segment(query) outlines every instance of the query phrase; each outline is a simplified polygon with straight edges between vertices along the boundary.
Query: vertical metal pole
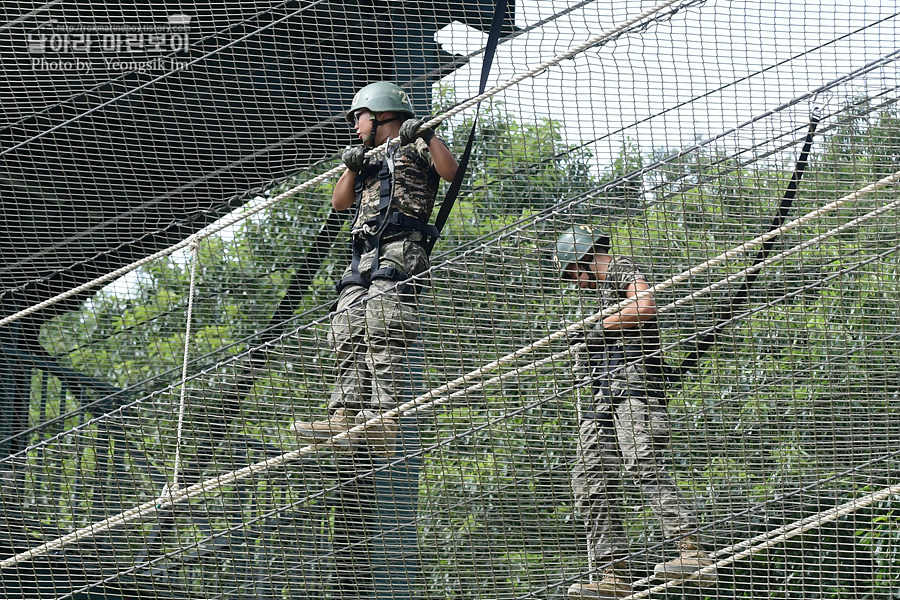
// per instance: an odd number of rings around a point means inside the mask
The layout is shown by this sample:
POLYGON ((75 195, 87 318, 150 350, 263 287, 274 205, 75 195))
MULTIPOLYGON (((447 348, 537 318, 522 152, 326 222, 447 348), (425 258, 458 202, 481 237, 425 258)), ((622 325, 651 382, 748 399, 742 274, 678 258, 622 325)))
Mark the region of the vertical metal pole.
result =
MULTIPOLYGON (((30 397, 30 366, 22 358, 21 330, 18 321, 0 328, 0 342, 4 346, 0 353, 0 440, 4 440, 27 429, 30 397)), ((22 502, 24 477, 8 457, 25 448, 24 435, 0 444, 0 511, 0 553, 9 554, 21 551, 26 535, 24 529, 24 519, 22 511, 22 502)), ((21 579, 20 573, 3 573, 11 579, 21 579)), ((1 580, 0 588, 6 592, 6 580, 1 580)))
MULTIPOLYGON (((418 484, 422 461, 420 456, 411 456, 422 448, 416 418, 401 419, 401 430, 394 455, 390 458, 376 457, 364 452, 351 456, 337 456, 338 474, 349 478, 328 502, 334 509, 334 522, 332 542, 338 596, 358 600, 411 600, 422 596, 419 589, 422 580, 416 521, 418 484)), ((421 344, 408 348, 406 377, 399 389, 398 400, 401 404, 412 400, 421 392, 423 376, 423 354, 421 344)))
MULTIPOLYGON (((0 328, 0 341, 4 349, 0 352, 0 410, 0 440, 4 440, 27 429, 30 400, 30 381, 31 367, 22 358, 23 350, 19 322, 14 322, 6 326, 0 328)), ((18 437, 0 445, 0 459, 13 454, 25 448, 25 439, 18 437)))
MULTIPOLYGON (((13 426, 14 420, 13 414, 15 403, 16 385, 14 375, 14 365, 15 357, 4 348, 0 353, 0 417, 0 440, 5 440, 15 433, 13 426)), ((0 328, 0 341, 4 346, 11 346, 14 342, 14 337, 10 329, 15 323, 0 328)), ((0 443, 0 458, 10 455, 10 442, 0 443)))
MULTIPOLYGON (((370 545, 375 587, 375 600, 412 600, 423 596, 421 588, 423 584, 417 532, 417 507, 419 478, 423 459, 417 454, 421 447, 420 435, 416 416, 401 420, 402 432, 398 442, 398 451, 390 468, 377 472, 375 479, 375 492, 376 502, 372 512, 372 531, 375 543, 370 545)), ((410 396, 402 398, 401 403, 414 399, 423 387, 423 355, 421 345, 410 349, 409 371, 410 383, 405 388, 410 396)))

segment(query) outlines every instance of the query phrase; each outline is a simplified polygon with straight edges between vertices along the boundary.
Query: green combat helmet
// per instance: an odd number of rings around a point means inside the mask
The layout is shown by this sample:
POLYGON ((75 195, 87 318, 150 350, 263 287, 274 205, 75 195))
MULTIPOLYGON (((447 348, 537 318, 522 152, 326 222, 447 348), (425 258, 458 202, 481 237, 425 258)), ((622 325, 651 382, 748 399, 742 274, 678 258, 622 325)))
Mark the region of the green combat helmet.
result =
POLYGON ((560 276, 564 276, 567 268, 592 251, 596 245, 604 251, 608 250, 611 238, 602 231, 587 225, 575 225, 560 236, 556 243, 556 252, 555 257, 560 276))
POLYGON ((351 105, 346 114, 346 120, 352 124, 354 120, 354 113, 361 109, 368 109, 371 113, 388 112, 404 113, 410 117, 415 115, 407 92, 397 85, 389 82, 377 82, 366 86, 359 90, 353 98, 351 105))

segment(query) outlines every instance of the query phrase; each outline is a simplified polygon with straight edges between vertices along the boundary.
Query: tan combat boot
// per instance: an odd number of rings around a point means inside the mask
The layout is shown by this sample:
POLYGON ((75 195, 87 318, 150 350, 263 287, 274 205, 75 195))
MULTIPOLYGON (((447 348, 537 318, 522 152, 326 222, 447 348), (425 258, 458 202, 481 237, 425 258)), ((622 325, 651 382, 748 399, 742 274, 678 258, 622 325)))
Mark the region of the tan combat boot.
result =
MULTIPOLYGON (((700 548, 697 538, 693 536, 689 536, 681 541, 679 547, 680 553, 678 557, 672 560, 658 564, 654 567, 654 573, 657 578, 668 580, 679 580, 686 579, 695 574, 699 571, 714 564, 713 560, 705 551, 700 548)), ((716 569, 711 569, 692 579, 701 585, 711 585, 716 583, 718 579, 716 569)))
POLYGON ((571 585, 568 590, 568 595, 571 600, 584 599, 611 599, 622 598, 632 595, 633 591, 630 582, 630 577, 627 569, 623 566, 614 565, 602 571, 602 576, 600 580, 592 583, 576 583, 571 585))
MULTIPOLYGON (((341 408, 336 410, 328 419, 315 421, 297 421, 290 426, 290 431, 299 437, 313 441, 328 440, 334 436, 347 431, 355 425, 349 417, 349 412, 345 409, 341 408)), ((336 449, 351 450, 356 443, 355 436, 347 436, 339 440, 335 440, 334 445, 336 449)))
POLYGON ((360 435, 361 441, 365 441, 371 454, 386 458, 392 457, 395 453, 395 449, 399 428, 398 423, 394 419, 381 417, 379 413, 369 410, 363 410, 355 417, 356 424, 362 424, 377 418, 378 420, 369 425, 360 435))

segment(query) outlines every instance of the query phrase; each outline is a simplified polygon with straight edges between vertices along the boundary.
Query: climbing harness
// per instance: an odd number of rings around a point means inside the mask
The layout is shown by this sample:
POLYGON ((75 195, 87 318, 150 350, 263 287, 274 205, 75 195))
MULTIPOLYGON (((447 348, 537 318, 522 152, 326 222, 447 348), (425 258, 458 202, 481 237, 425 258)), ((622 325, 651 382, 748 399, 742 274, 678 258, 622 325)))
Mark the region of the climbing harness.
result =
MULTIPOLYGON (((377 217, 363 224, 364 234, 354 236, 351 242, 352 247, 351 272, 336 285, 338 293, 351 284, 368 288, 372 280, 383 279, 400 282, 408 279, 409 275, 394 267, 380 268, 378 264, 381 244, 396 234, 397 239, 410 232, 419 232, 422 236, 422 245, 429 256, 451 211, 459 192, 468 164, 474 142, 476 130, 479 102, 466 145, 458 165, 457 172, 439 209, 433 225, 390 209, 393 193, 394 154, 397 149, 389 144, 383 159, 362 170, 355 179, 355 189, 357 196, 357 214, 353 217, 352 227, 357 220, 361 197, 366 181, 376 172, 380 182, 380 199, 377 217), (359 264, 362 254, 375 249, 371 274, 367 281, 359 272, 359 264)), ((486 87, 488 74, 495 54, 507 8, 507 0, 497 0, 483 60, 479 92, 483 93, 486 87)))
POLYGON ((384 242, 402 238, 413 232, 421 233, 423 245, 440 235, 436 227, 392 208, 394 193, 395 158, 397 147, 390 145, 383 159, 365 168, 356 176, 354 187, 356 194, 356 212, 351 223, 351 229, 358 228, 351 236, 351 257, 350 272, 336 286, 338 293, 348 286, 353 285, 368 288, 373 280, 383 279, 400 282, 409 278, 409 274, 395 267, 379 267, 379 258, 381 247, 384 242), (379 190, 379 202, 375 216, 356 227, 364 193, 368 180, 377 175, 379 190), (374 251, 371 273, 367 280, 359 271, 359 266, 362 255, 374 251))

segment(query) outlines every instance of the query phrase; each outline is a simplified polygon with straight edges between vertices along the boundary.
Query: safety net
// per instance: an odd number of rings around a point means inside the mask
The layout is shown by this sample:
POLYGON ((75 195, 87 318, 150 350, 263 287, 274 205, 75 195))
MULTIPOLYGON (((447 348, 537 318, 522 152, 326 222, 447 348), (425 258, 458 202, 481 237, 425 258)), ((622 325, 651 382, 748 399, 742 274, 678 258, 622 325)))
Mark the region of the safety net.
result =
MULTIPOLYGON (((900 590, 900 434, 895 430, 900 401, 900 199, 900 25, 897 4, 887 0, 331 1, 124 4, 56 1, 9 4, 0 23, 6 101, 0 109, 0 185, 3 227, 0 332, 0 586, 6 599, 286 599, 763 598, 896 598, 900 590), (358 90, 377 81, 397 84, 423 138, 372 142, 363 150, 367 164, 392 164, 403 148, 427 146, 433 164, 441 142, 464 165, 441 181, 431 223, 445 201, 450 213, 426 261, 422 234, 396 224, 360 235, 354 209, 336 211, 330 200, 346 177, 344 147, 361 145, 349 111, 358 90), (354 261, 365 283, 350 301, 334 289, 354 261), (372 251, 402 273, 370 278, 372 251)), ((392 184, 377 199, 402 202, 406 190, 392 184)))

